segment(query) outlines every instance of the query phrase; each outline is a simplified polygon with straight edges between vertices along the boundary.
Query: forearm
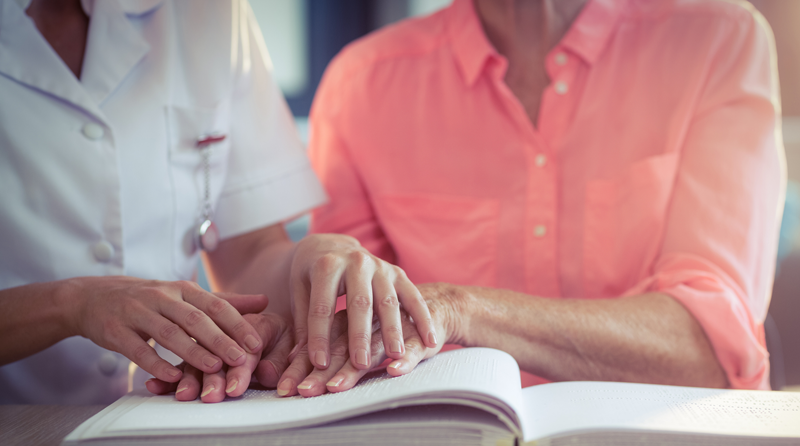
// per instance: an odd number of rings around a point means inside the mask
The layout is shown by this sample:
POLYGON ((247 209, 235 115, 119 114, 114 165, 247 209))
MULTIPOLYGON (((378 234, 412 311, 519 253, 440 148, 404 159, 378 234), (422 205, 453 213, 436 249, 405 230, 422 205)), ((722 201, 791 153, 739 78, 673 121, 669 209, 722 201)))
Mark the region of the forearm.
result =
POLYGON ((670 296, 656 293, 613 299, 592 300, 586 299, 554 299, 540 298, 505 290, 471 287, 457 287, 451 294, 458 303, 458 312, 464 315, 454 341, 462 345, 499 348, 513 355, 522 369, 551 380, 591 380, 624 381, 711 387, 725 387, 727 380, 701 327, 689 312, 670 296))
POLYGON ((75 307, 74 296, 68 292, 70 281, 60 281, 32 284, 8 289, 0 291, 0 351, 0 365, 10 363, 38 352, 68 337, 78 334, 69 316, 75 307))
POLYGON ((274 226, 263 231, 268 234, 265 238, 254 237, 240 240, 234 239, 223 245, 211 255, 204 254, 210 285, 214 291, 234 292, 244 294, 265 294, 270 300, 266 311, 275 313, 291 318, 290 279, 292 260, 296 244, 289 239, 281 225, 274 226))

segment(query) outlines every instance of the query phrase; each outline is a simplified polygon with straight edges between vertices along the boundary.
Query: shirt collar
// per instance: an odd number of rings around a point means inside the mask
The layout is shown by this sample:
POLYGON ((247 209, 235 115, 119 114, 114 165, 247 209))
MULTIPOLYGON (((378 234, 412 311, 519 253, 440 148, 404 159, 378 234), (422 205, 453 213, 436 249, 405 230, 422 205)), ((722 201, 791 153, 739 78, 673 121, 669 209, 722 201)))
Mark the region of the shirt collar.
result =
POLYGON ((578 55, 589 65, 594 64, 602 53, 618 24, 621 15, 628 0, 589 0, 572 25, 562 40, 559 45, 568 49, 578 55))
POLYGON ((457 61, 468 85, 472 86, 482 72, 487 59, 499 56, 485 35, 474 7, 472 0, 454 0, 447 12, 448 29, 457 61))
MULTIPOLYGON (((485 35, 474 7, 472 0, 455 0, 447 12, 448 27, 457 61, 468 85, 472 85, 482 73, 487 59, 500 56, 485 35)), ((559 44, 580 56, 588 64, 593 64, 601 54, 616 27, 627 0, 589 0, 559 44)))

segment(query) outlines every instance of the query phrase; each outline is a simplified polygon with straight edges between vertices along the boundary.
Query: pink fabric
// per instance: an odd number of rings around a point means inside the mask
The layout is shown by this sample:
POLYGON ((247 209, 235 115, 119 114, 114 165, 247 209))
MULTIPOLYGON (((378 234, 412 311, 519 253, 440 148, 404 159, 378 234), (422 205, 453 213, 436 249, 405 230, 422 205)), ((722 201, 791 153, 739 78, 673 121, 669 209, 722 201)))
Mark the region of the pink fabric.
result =
POLYGON ((721 1, 643 0, 590 0, 562 41, 547 55, 546 66, 552 82, 544 93, 537 125, 533 127, 521 105, 503 82, 507 61, 487 42, 470 0, 457 0, 449 9, 381 30, 347 47, 328 67, 312 110, 310 152, 315 166, 330 195, 330 203, 314 212, 313 231, 350 233, 376 254, 400 265, 416 283, 439 281, 509 289, 543 297, 608 298, 659 291, 673 296, 695 316, 706 332, 733 388, 767 389, 769 370, 762 326, 771 290, 785 178, 782 144, 776 132, 780 112, 771 32, 753 7, 721 1))

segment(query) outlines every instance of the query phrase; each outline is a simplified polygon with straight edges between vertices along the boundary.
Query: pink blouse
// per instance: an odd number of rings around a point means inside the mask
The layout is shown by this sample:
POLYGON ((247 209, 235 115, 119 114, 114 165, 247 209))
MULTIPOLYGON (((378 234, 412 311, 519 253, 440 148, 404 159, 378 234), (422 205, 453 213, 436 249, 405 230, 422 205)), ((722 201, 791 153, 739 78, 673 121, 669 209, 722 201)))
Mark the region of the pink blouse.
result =
POLYGON ((310 150, 313 162, 332 200, 314 213, 313 231, 352 234, 376 254, 401 266, 416 283, 437 281, 508 289, 539 296, 596 299, 656 292, 668 293, 687 308, 703 327, 733 388, 769 389, 769 366, 762 325, 770 298, 785 182, 785 163, 779 128, 780 109, 773 40, 765 20, 749 4, 710 0, 590 0, 561 42, 545 58, 551 82, 544 93, 537 125, 533 126, 522 106, 503 81, 508 62, 490 46, 470 0, 456 0, 452 6, 433 15, 388 27, 348 46, 328 67, 312 110, 310 150))

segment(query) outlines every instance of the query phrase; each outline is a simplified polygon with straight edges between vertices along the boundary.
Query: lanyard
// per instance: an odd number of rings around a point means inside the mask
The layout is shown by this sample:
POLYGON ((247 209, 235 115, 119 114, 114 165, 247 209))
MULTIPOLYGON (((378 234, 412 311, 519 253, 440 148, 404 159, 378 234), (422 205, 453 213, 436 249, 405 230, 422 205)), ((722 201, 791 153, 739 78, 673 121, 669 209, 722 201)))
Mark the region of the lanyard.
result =
POLYGON ((199 248, 207 252, 215 250, 219 243, 219 233, 217 227, 212 219, 213 211, 210 195, 210 145, 223 141, 227 135, 215 133, 200 136, 197 141, 197 146, 200 148, 203 165, 204 175, 204 194, 202 215, 194 233, 196 243, 199 248))

